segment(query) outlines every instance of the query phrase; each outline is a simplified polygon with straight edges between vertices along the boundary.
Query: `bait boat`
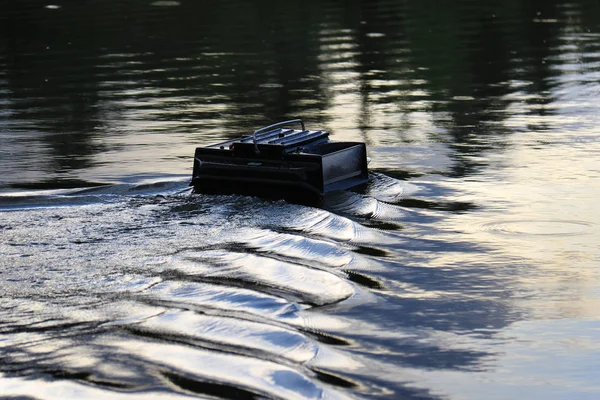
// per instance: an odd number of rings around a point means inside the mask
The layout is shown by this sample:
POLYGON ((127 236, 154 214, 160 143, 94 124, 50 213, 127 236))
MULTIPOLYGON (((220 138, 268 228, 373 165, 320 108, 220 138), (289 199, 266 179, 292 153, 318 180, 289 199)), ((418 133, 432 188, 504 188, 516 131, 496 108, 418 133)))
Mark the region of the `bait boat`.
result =
POLYGON ((272 198, 282 198, 288 201, 311 204, 320 202, 325 194, 332 191, 350 189, 366 183, 368 179, 367 157, 365 144, 360 142, 337 142, 329 140, 329 133, 323 130, 307 130, 304 123, 300 118, 281 122, 258 129, 251 135, 205 147, 197 147, 195 152, 191 185, 196 193, 217 194, 238 194, 272 198), (300 124, 301 130, 288 128, 294 124, 300 124))

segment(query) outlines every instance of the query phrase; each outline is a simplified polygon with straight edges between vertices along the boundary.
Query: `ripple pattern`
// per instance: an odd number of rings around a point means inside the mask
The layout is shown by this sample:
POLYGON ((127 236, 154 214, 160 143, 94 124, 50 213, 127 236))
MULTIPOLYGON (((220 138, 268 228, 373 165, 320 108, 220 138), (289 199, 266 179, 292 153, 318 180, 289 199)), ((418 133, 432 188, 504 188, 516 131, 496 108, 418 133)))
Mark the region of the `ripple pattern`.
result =
POLYGON ((321 308, 352 308, 369 301, 369 292, 380 285, 367 276, 382 266, 357 251, 363 246, 394 238, 352 220, 362 216, 359 208, 347 207, 345 217, 324 210, 234 196, 221 196, 218 203, 212 196, 192 196, 178 183, 150 183, 3 196, 5 218, 2 269, 7 274, 1 309, 0 351, 3 394, 54 399, 56 389, 67 396, 96 398, 109 389, 118 398, 150 396, 145 388, 168 386, 176 394, 195 397, 299 399, 352 398, 349 388, 358 387, 351 374, 365 367, 359 358, 344 350, 352 345, 342 334, 353 325, 351 321, 320 312, 321 308), (259 206, 265 211, 251 220, 245 210, 259 206), (52 381, 21 381, 46 376, 54 377, 52 381), (40 220, 54 221, 39 229, 40 220), (212 224, 215 218, 225 222, 220 226, 212 224))

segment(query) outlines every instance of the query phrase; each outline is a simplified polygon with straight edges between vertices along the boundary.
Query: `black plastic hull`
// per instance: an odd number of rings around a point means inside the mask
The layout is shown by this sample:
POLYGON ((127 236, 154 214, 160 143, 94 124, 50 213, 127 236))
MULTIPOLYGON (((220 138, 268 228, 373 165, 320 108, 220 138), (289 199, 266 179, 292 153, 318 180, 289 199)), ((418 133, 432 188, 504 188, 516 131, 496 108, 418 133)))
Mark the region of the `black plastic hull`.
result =
POLYGON ((296 203, 314 204, 320 202, 325 194, 331 191, 349 189, 366 183, 368 179, 366 148, 364 143, 329 141, 325 131, 299 131, 269 130, 254 140, 244 139, 226 142, 213 146, 196 148, 191 185, 196 193, 217 194, 235 194, 284 199, 296 203))

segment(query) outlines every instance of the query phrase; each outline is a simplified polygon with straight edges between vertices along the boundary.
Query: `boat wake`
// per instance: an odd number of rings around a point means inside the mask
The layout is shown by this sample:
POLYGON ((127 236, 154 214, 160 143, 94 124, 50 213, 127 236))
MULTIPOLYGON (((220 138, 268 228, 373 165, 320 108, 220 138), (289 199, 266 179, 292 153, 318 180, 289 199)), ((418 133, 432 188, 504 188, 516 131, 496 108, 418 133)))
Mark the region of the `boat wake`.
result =
POLYGON ((364 394, 377 390, 355 380, 354 376, 367 373, 363 357, 350 351, 353 341, 346 335, 356 322, 335 312, 375 302, 385 286, 375 275, 387 267, 378 259, 387 257, 385 248, 401 241, 388 231, 415 217, 416 211, 394 204, 419 190, 416 186, 375 174, 366 193, 342 192, 331 195, 321 209, 248 197, 193 195, 184 180, 37 192, 19 192, 0 196, 0 208, 3 212, 0 270, 4 278, 0 317, 0 375, 0 390, 4 395, 53 399, 63 397, 99 398, 109 390, 113 398, 210 397, 226 398, 321 399, 351 398, 359 387, 364 394))

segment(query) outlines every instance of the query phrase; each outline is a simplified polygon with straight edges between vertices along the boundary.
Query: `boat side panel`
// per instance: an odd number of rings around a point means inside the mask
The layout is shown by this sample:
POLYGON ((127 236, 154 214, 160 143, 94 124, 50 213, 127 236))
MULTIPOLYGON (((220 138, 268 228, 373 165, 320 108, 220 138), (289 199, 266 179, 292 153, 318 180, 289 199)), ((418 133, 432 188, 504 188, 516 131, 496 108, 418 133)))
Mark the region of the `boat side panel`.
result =
POLYGON ((250 153, 250 157, 243 158, 237 157, 228 151, 208 151, 204 148, 200 148, 196 153, 193 176, 191 184, 197 193, 242 194, 276 198, 284 198, 293 197, 296 201, 300 201, 302 197, 317 198, 322 196, 324 190, 322 172, 322 161, 321 156, 306 154, 294 154, 286 155, 284 159, 262 158, 260 154, 250 153))
POLYGON ((350 142, 346 143, 336 143, 336 147, 328 146, 335 151, 323 155, 323 178, 325 191, 344 189, 350 188, 360 183, 365 183, 368 178, 368 172, 366 152, 366 146, 362 143, 355 143, 350 142))

